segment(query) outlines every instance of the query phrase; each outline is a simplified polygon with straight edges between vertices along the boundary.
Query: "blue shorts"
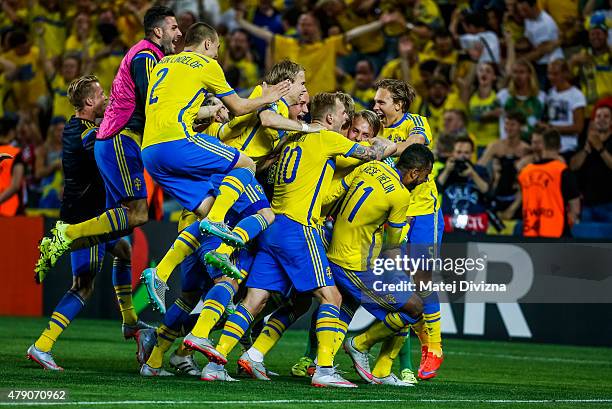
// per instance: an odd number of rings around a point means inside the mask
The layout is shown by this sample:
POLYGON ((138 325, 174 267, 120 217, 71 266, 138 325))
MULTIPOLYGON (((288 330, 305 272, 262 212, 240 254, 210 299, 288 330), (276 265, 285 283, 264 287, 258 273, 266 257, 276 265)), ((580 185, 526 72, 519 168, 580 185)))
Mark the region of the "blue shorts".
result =
POLYGON ((94 147, 94 151, 95 159, 102 177, 104 181, 106 190, 106 204, 107 208, 117 207, 123 202, 135 199, 147 199, 147 193, 144 175, 144 168, 140 148, 136 142, 130 137, 121 133, 111 138, 103 140, 96 140, 94 147))
POLYGON ((247 283, 247 287, 277 292, 287 296, 292 287, 298 292, 308 292, 321 287, 335 285, 326 255, 322 239, 317 228, 305 226, 279 213, 276 217, 275 222, 258 236, 259 247, 255 257, 247 283))
POLYGON ((172 196, 180 203, 182 207, 190 211, 195 211, 206 197, 210 195, 214 188, 210 182, 212 174, 226 174, 235 166, 241 154, 236 148, 228 146, 211 136, 203 134, 197 134, 196 136, 148 146, 142 150, 142 156, 146 169, 155 181, 162 187, 164 191, 172 196))
MULTIPOLYGON (((383 320, 388 313, 395 312, 399 312, 407 317, 410 322, 415 321, 406 313, 401 310, 413 293, 410 289, 395 289, 391 291, 382 288, 382 283, 389 284, 399 284, 399 279, 385 279, 370 272, 357 272, 345 269, 330 261, 330 265, 335 282, 343 296, 343 303, 353 300, 361 305, 377 319, 383 320)), ((405 283, 409 281, 406 275, 405 283)))
POLYGON ((84 248, 70 252, 71 257, 72 273, 74 277, 77 277, 84 274, 90 274, 94 276, 98 274, 102 268, 104 257, 107 251, 113 249, 120 239, 117 239, 112 241, 98 244, 91 247, 84 248))
POLYGON ((444 221, 441 209, 436 213, 428 214, 429 215, 414 216, 411 221, 408 233, 408 244, 402 246, 402 255, 409 255, 412 259, 423 258, 433 258, 439 256, 439 249, 443 234, 444 228, 444 221))
MULTIPOLYGON (((241 194, 228 213, 227 217, 229 225, 233 227, 241 220, 246 217, 256 214, 259 210, 270 207, 270 204, 264 192, 263 188, 259 183, 254 176, 248 184, 246 184, 244 192, 241 194)), ((218 189, 226 174, 216 174, 211 176, 209 181, 213 189, 208 193, 211 195, 216 197, 218 194, 218 189)))

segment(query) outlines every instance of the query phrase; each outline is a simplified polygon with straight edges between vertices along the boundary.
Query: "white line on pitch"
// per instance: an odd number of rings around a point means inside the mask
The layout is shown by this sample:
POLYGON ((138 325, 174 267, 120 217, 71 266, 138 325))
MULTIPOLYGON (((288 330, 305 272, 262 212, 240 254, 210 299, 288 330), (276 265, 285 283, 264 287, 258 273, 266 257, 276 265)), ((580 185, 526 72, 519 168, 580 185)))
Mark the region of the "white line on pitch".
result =
POLYGON ((301 404, 324 403, 392 403, 396 402, 435 403, 507 403, 530 404, 553 403, 612 403, 612 399, 524 399, 520 400, 504 399, 416 399, 412 400, 406 399, 358 399, 336 400, 300 400, 290 399, 288 400, 268 400, 204 401, 159 400, 107 401, 79 401, 57 402, 0 402, 0 406, 44 406, 67 405, 79 406, 96 405, 154 405, 159 404, 182 405, 188 405, 199 404, 203 405, 254 404, 301 404))

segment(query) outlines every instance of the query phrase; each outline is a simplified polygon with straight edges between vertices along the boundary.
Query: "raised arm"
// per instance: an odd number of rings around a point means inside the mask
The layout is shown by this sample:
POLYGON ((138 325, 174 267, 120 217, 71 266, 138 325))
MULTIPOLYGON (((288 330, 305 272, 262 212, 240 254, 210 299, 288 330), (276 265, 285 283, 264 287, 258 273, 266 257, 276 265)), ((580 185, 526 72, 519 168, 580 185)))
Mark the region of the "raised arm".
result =
POLYGON ((307 133, 315 133, 325 128, 319 124, 309 124, 286 118, 276 112, 269 109, 267 109, 260 112, 259 115, 261 126, 278 130, 295 131, 301 131, 307 133))
POLYGON ((284 81, 272 86, 268 86, 264 83, 262 86, 262 94, 260 97, 249 99, 239 97, 235 92, 221 97, 223 102, 234 115, 240 116, 257 110, 280 99, 282 97, 289 91, 291 84, 289 81, 284 81))
POLYGON ((265 41, 267 44, 271 43, 274 37, 274 33, 273 33, 268 30, 251 23, 239 16, 236 20, 239 26, 250 34, 260 39, 265 41))

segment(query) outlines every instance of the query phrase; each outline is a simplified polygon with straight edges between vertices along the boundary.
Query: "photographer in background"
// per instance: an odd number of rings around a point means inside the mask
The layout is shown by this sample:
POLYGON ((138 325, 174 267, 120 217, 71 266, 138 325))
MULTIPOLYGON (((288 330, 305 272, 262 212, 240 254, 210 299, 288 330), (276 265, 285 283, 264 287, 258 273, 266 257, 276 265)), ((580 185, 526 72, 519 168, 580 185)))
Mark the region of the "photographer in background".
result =
POLYGON ((452 231, 456 229, 475 232, 486 232, 489 222, 486 206, 485 195, 489 189, 489 176, 485 167, 472 164, 470 160, 474 151, 474 143, 468 136, 455 138, 453 153, 446 161, 446 165, 436 179, 438 189, 442 194, 442 207, 445 223, 445 231, 452 231))

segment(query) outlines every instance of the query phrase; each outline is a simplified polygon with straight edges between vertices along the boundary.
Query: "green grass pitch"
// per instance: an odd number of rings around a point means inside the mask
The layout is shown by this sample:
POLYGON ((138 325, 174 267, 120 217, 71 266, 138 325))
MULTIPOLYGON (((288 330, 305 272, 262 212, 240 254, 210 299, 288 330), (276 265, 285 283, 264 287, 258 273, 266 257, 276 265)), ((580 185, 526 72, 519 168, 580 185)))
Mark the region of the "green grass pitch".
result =
MULTIPOLYGON (((201 408, 348 408, 352 409, 405 408, 612 408, 612 349, 531 344, 516 342, 493 342, 449 339, 445 343, 446 360, 438 378, 411 388, 397 388, 366 385, 358 381, 346 355, 341 350, 336 361, 351 380, 358 382, 359 388, 350 390, 312 388, 307 379, 290 377, 289 368, 303 352, 306 333, 300 330, 289 331, 267 358, 268 368, 281 374, 270 383, 241 378, 237 383, 208 383, 189 377, 145 378, 138 376, 134 341, 122 341, 119 323, 111 321, 76 320, 59 340, 54 350, 56 361, 67 370, 62 373, 44 371, 24 358, 26 349, 36 338, 46 323, 46 319, 15 318, 1 317, 0 322, 0 389, 67 389, 71 405, 53 405, 52 407, 136 408, 145 407, 170 408, 178 407, 201 408)), ((236 351, 230 358, 229 371, 235 373, 236 351)), ((21 407, 2 398, 0 407, 21 407)), ((198 360, 202 365, 206 360, 198 355, 198 360)), ((419 359, 415 348, 415 363, 419 359)))

